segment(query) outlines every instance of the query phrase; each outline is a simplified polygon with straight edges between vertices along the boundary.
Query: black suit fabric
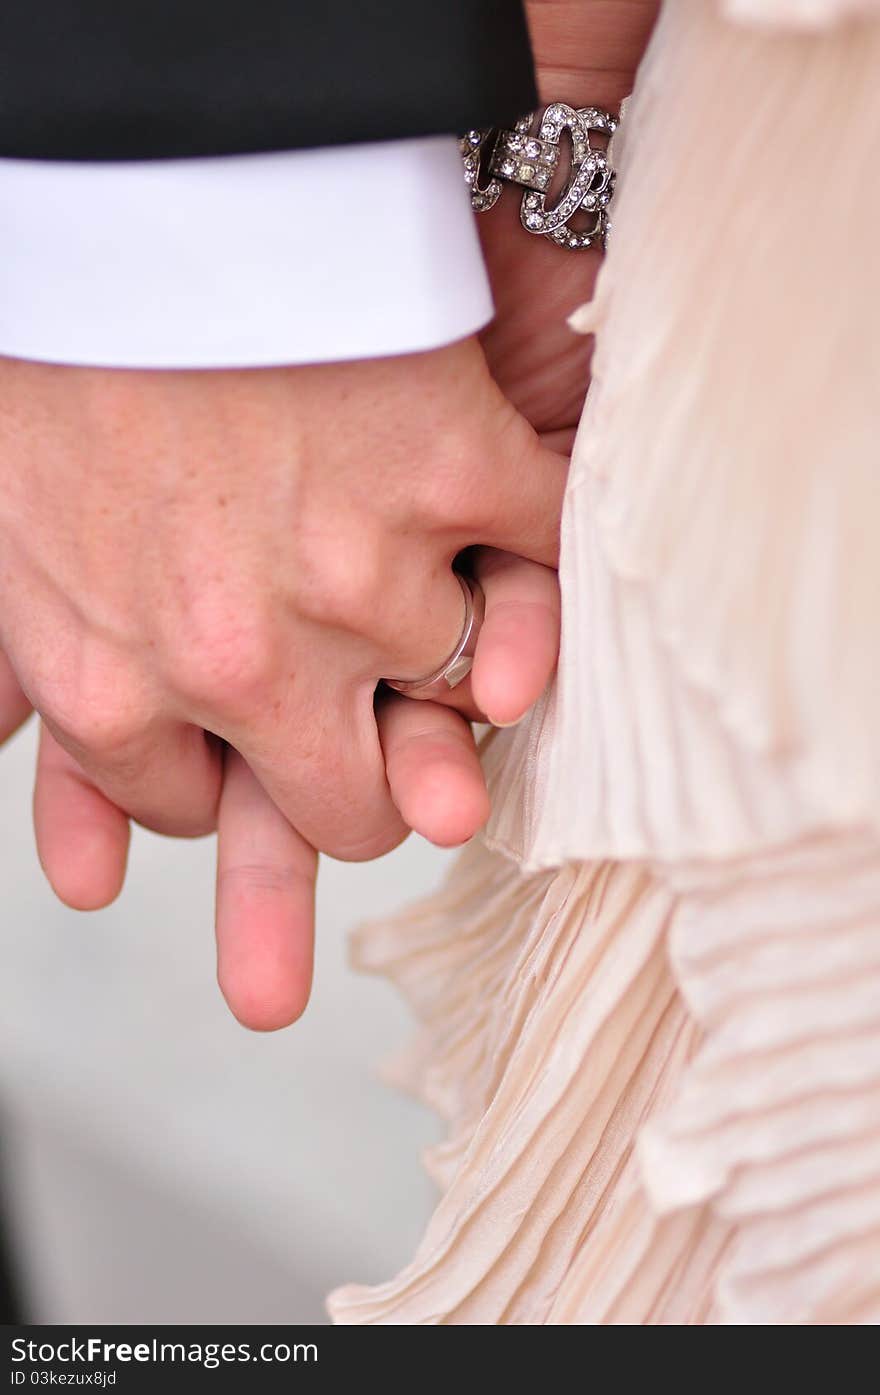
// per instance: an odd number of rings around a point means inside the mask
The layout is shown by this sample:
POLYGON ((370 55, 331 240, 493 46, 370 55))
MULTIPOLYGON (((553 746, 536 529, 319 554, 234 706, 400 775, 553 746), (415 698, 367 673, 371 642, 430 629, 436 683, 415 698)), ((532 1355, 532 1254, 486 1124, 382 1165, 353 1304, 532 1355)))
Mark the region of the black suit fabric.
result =
POLYGON ((288 149, 458 132, 477 125, 506 124, 536 103, 526 20, 519 0, 277 0, 6 0, 0 7, 0 156, 69 160, 135 160, 288 149))

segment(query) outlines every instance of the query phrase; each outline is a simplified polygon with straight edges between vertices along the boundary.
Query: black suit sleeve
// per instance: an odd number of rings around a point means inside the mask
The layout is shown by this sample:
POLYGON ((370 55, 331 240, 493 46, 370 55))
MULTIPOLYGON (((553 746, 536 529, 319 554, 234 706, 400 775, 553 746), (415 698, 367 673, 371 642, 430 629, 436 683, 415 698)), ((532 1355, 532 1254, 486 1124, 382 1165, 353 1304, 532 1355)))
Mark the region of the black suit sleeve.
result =
POLYGON ((527 28, 520 0, 4 0, 0 7, 0 156, 63 159, 139 159, 263 151, 461 131, 481 124, 506 124, 536 103, 527 28))

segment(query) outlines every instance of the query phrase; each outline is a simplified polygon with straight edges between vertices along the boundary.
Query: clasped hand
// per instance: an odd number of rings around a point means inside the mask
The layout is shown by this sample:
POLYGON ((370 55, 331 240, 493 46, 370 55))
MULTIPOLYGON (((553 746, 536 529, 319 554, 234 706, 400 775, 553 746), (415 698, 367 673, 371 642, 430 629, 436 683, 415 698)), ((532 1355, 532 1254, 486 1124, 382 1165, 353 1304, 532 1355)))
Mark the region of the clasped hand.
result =
POLYGON ((130 819, 175 837, 219 831, 217 929, 220 984, 235 1014, 253 1028, 284 1026, 302 1011, 310 987, 316 849, 344 859, 370 859, 396 846, 412 827, 441 845, 460 844, 481 826, 489 812, 469 719, 508 723, 521 717, 545 686, 557 659, 559 611, 555 569, 566 461, 546 448, 492 380, 476 339, 395 360, 298 368, 174 373, 67 368, 0 359, 0 740, 35 707, 43 722, 35 795, 35 829, 43 868, 60 898, 82 910, 108 904, 124 881, 130 819), (464 551, 486 594, 486 615, 471 676, 442 707, 376 690, 383 676, 414 677, 434 670, 457 642, 463 606, 452 563, 464 551))

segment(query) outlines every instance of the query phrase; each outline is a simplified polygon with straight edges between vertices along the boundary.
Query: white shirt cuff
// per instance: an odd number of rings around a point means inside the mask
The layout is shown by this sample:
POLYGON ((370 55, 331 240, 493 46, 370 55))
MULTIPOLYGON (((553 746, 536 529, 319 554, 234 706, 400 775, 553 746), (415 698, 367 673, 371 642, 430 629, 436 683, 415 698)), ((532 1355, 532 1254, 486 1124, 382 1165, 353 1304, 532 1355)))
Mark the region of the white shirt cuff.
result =
POLYGON ((52 162, 0 159, 0 354, 44 361, 114 367, 240 367, 359 359, 432 349, 471 334, 487 323, 494 309, 454 137, 437 136, 406 141, 204 159, 111 163, 52 162))

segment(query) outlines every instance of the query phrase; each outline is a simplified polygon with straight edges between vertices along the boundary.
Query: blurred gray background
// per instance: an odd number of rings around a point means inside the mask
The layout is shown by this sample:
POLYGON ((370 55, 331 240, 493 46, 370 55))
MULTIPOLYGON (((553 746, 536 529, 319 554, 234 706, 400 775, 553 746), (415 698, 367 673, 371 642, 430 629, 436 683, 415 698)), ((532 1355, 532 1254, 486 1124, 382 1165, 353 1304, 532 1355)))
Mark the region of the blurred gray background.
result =
POLYGON ((0 1124, 6 1215, 31 1321, 50 1323, 117 1322, 324 1322, 323 1296, 338 1282, 387 1279, 410 1255, 432 1204, 432 1191, 417 1160, 421 1148, 436 1136, 437 1124, 420 1107, 381 1084, 376 1067, 406 1039, 412 1023, 395 992, 385 982, 353 974, 346 964, 346 931, 425 892, 441 878, 448 857, 414 839, 388 858, 362 867, 323 862, 319 887, 316 980, 312 1003, 302 1023, 272 1037, 248 1033, 231 1018, 215 984, 212 934, 214 840, 180 844, 135 830, 126 889, 113 908, 87 917, 67 910, 55 900, 42 878, 33 847, 30 802, 36 732, 32 722, 0 756, 0 943, 2 950, 0 1033, 0 1124))

